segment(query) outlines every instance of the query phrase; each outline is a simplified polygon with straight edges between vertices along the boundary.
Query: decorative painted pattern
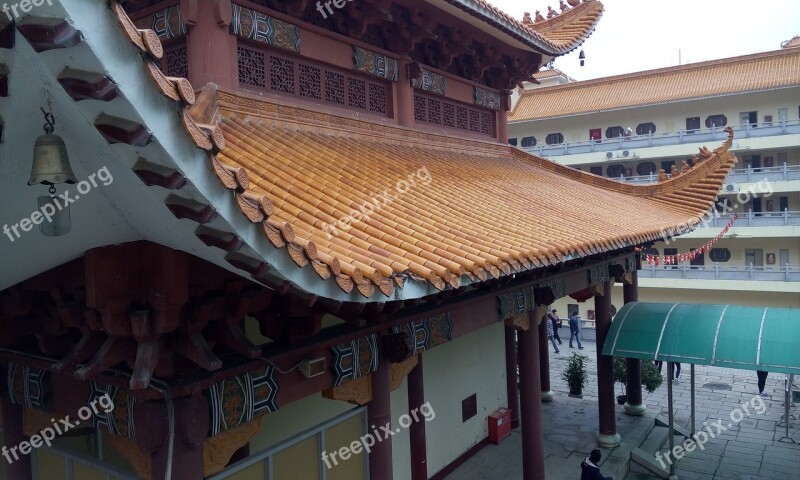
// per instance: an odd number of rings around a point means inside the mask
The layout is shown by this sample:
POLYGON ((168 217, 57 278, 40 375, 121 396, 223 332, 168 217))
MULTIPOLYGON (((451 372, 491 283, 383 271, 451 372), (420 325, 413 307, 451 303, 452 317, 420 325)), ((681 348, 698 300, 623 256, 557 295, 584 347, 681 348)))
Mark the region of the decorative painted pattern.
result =
POLYGON ((218 382, 204 392, 209 404, 210 420, 209 435, 213 436, 242 424, 249 422, 262 412, 266 413, 276 411, 278 407, 275 401, 279 388, 274 376, 275 371, 274 367, 270 366, 262 371, 248 372, 248 373, 218 382))
POLYGON ((500 320, 505 320, 519 314, 533 310, 535 306, 534 295, 534 287, 530 286, 521 288, 510 293, 498 296, 500 316, 500 320))
POLYGON ((353 45, 353 68, 357 71, 376 76, 392 81, 398 81, 398 65, 397 60, 353 45))
POLYGON ((233 3, 233 14, 230 26, 230 33, 262 43, 299 53, 301 41, 300 30, 298 26, 276 19, 262 13, 233 3))
POLYGON ((12 403, 48 412, 50 412, 50 376, 48 371, 38 368, 9 363, 7 369, 7 383, 8 397, 12 403))
POLYGON ((374 334, 358 338, 351 341, 336 345, 331 347, 333 355, 332 366, 334 377, 333 386, 337 386, 346 381, 355 379, 373 372, 377 370, 379 357, 378 340, 378 336, 374 334))
POLYGON ((414 347, 412 356, 452 340, 453 324, 449 311, 436 316, 423 318, 419 320, 401 325, 392 328, 392 333, 406 333, 412 340, 414 347))
POLYGON ((494 110, 499 111, 501 107, 501 99, 500 94, 478 87, 474 87, 474 101, 475 105, 494 110))
POLYGON ((93 381, 90 381, 90 394, 87 402, 87 406, 91 404, 101 397, 107 394, 111 399, 115 408, 107 413, 97 402, 97 412, 92 417, 93 427, 104 426, 110 433, 132 439, 136 439, 134 424, 134 413, 136 402, 136 398, 129 394, 129 390, 110 385, 100 385, 93 381))
POLYGON ((557 279, 549 279, 544 283, 538 285, 538 288, 549 288, 551 291, 555 299, 558 299, 567 296, 567 290, 566 283, 564 278, 559 278, 557 279))
POLYGON ((608 264, 603 264, 599 265, 594 265, 590 267, 587 271, 589 285, 593 285, 606 282, 610 280, 609 268, 608 264))
POLYGON ((446 80, 444 76, 422 69, 418 78, 412 78, 411 83, 413 88, 441 95, 445 95, 446 91, 446 80))
POLYGON ((159 11, 145 17, 139 19, 134 22, 137 27, 143 29, 151 29, 156 32, 159 38, 164 40, 181 37, 188 33, 188 29, 182 17, 179 6, 176 5, 159 11))

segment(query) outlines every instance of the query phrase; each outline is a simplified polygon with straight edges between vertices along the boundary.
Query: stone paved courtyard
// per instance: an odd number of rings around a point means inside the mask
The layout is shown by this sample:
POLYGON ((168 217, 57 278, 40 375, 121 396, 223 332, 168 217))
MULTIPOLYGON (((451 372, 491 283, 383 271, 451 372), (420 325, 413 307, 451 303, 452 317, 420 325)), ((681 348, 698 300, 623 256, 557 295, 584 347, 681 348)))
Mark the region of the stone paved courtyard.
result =
MULTIPOLYGON (((784 426, 776 427, 784 412, 783 397, 784 375, 772 374, 768 377, 765 390, 772 397, 763 399, 763 406, 757 399, 757 379, 754 371, 696 366, 696 410, 698 431, 705 422, 712 423, 721 419, 726 430, 706 443, 702 451, 698 449, 678 461, 676 473, 681 480, 800 480, 800 445, 778 442, 785 433, 784 426), (733 411, 744 412, 742 404, 747 404, 751 414, 736 424, 730 419, 733 411), (755 411, 766 409, 760 416, 755 411)), ((558 355, 550 349, 551 385, 555 395, 554 402, 543 404, 545 447, 547 480, 578 480, 580 476, 580 462, 595 445, 594 440, 598 425, 596 403, 596 351, 594 342, 584 342, 585 350, 569 349, 565 340, 558 355), (560 376, 572 351, 588 356, 589 383, 581 400, 567 397, 568 388, 560 376)), ((492 445, 485 448, 449 476, 447 480, 522 480, 521 441, 517 431, 498 446, 492 445)), ((624 444, 612 451, 603 450, 604 459, 610 462, 600 467, 605 475, 613 474, 618 465, 644 437, 644 433, 657 414, 667 415, 667 379, 654 393, 644 392, 644 401, 648 409, 646 417, 629 417, 618 405, 617 424, 624 444)), ((679 383, 673 386, 676 424, 688 428, 690 411, 690 372, 688 364, 683 364, 679 383)), ((789 431, 790 437, 800 444, 800 420, 792 420, 793 426, 789 431)), ((627 480, 640 480, 657 478, 648 474, 628 473, 627 480)), ((792 415, 798 415, 797 408, 791 407, 792 415)), ((621 387, 617 384, 615 392, 621 394, 621 387)), ((800 377, 794 382, 800 385, 800 377)), ((614 480, 622 480, 618 474, 614 480)))

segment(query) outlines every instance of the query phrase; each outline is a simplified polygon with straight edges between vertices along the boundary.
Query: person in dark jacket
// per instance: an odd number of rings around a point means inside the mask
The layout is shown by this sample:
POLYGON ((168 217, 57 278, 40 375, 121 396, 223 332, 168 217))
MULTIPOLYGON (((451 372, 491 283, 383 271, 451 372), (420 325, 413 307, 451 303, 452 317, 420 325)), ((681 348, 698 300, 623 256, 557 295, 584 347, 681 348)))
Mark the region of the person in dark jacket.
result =
POLYGON ((562 340, 560 338, 559 334, 559 330, 562 326, 562 320, 558 317, 556 308, 554 309, 548 314, 549 320, 553 323, 554 339, 560 344, 558 345, 562 344, 562 340))
POLYGON ((597 464, 601 458, 601 453, 599 449, 593 449, 589 457, 585 458, 581 465, 581 480, 613 480, 613 477, 607 477, 602 475, 597 464))

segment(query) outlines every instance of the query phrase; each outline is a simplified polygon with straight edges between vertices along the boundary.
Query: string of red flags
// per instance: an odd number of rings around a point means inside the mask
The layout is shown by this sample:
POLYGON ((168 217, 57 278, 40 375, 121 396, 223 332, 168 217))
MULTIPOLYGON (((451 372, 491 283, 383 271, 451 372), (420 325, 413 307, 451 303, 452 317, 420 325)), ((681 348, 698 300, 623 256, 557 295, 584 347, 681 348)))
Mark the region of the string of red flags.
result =
POLYGON ((657 255, 647 254, 646 259, 647 264, 656 266, 663 265, 677 265, 692 261, 699 255, 704 254, 713 248, 716 243, 726 234, 733 225, 737 218, 737 214, 734 214, 730 221, 715 237, 699 248, 687 253, 672 255, 665 255, 661 256, 657 255))

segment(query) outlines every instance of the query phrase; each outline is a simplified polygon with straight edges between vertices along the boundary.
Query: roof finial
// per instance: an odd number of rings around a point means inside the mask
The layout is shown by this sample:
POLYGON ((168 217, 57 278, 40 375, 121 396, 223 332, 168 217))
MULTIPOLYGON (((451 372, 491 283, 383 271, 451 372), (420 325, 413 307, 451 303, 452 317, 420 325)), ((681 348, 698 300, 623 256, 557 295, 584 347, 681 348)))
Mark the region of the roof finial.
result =
POLYGON ((573 7, 577 6, 580 4, 580 0, 567 0, 570 6, 571 5, 573 7))
POLYGON ((558 15, 558 13, 550 6, 548 6, 548 11, 547 18, 549 19, 554 17, 558 15))
POLYGON ((542 16, 540 11, 536 9, 535 14, 535 21, 536 23, 545 21, 545 18, 542 16))
POLYGON ((524 25, 529 25, 533 23, 529 12, 524 12, 523 19, 522 21, 524 25))
POLYGON ((560 0, 560 9, 562 13, 570 9, 569 8, 565 3, 564 0, 560 0))

